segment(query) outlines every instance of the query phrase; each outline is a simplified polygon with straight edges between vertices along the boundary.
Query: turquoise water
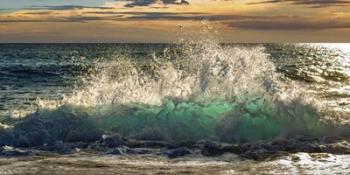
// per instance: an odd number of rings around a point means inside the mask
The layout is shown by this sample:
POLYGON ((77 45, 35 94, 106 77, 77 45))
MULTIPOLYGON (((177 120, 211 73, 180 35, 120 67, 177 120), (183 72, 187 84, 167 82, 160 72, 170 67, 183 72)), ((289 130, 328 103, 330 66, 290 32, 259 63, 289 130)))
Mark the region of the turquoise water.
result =
POLYGON ((63 106, 53 111, 49 111, 43 112, 40 116, 44 121, 54 118, 59 121, 59 118, 76 117, 88 122, 84 129, 85 130, 102 129, 104 133, 112 134, 116 133, 126 137, 144 140, 159 140, 173 142, 189 142, 209 139, 227 142, 232 142, 236 143, 262 140, 305 134, 318 136, 326 134, 328 129, 324 123, 320 122, 317 113, 310 107, 301 105, 302 110, 295 114, 289 114, 287 106, 280 106, 264 99, 254 101, 248 101, 244 103, 239 103, 223 101, 207 101, 203 103, 197 103, 185 101, 176 102, 169 100, 159 106, 139 105, 112 107, 106 107, 86 108, 70 106, 63 106), (104 108, 102 113, 100 108, 104 108))

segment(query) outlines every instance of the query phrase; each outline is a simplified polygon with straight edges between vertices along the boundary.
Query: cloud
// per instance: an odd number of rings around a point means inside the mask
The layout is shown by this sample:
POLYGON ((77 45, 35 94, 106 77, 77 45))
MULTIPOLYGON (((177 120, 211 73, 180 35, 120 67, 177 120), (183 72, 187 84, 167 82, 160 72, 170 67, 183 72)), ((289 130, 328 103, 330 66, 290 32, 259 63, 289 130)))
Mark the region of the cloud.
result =
POLYGON ((235 28, 253 30, 276 30, 291 31, 310 30, 314 30, 337 29, 341 29, 350 28, 350 24, 349 20, 343 19, 338 20, 322 19, 318 19, 299 17, 287 18, 289 17, 268 17, 264 19, 256 19, 242 20, 226 22, 225 24, 231 28, 235 28))
MULTIPOLYGON (((211 15, 207 13, 193 12, 178 12, 180 13, 174 12, 142 12, 130 11, 126 12, 104 11, 97 11, 93 12, 89 11, 91 12, 86 12, 83 14, 92 15, 129 15, 124 17, 125 20, 201 20, 206 19, 212 21, 230 20, 232 19, 241 18, 244 16, 234 15, 211 15)), ((112 17, 110 16, 105 16, 108 17, 112 17)))
POLYGON ((246 4, 265 4, 284 3, 289 3, 295 5, 305 5, 313 8, 317 8, 335 6, 341 6, 350 5, 350 1, 348 0, 266 0, 268 1, 264 1, 248 3, 246 4))
POLYGON ((113 11, 87 11, 89 12, 84 12, 84 14, 90 14, 107 15, 119 14, 132 15, 145 15, 149 14, 166 15, 182 15, 180 14, 187 15, 203 15, 208 13, 192 12, 185 12, 181 13, 173 12, 148 12, 130 11, 123 12, 113 11))
POLYGON ((59 6, 33 6, 29 8, 26 9, 33 10, 66 10, 83 9, 114 9, 110 7, 101 7, 87 6, 71 5, 63 5, 59 6))
MULTIPOLYGON (((205 19, 230 29, 259 30, 272 30, 287 31, 310 30, 343 29, 343 28, 350 29, 350 15, 324 16, 306 16, 302 14, 297 16, 283 15, 260 15, 233 13, 234 14, 212 14, 212 12, 199 12, 193 11, 185 12, 163 11, 154 12, 150 11, 137 11, 132 8, 127 10, 125 9, 120 10, 115 7, 100 7, 86 6, 66 5, 64 6, 46 6, 32 7, 33 9, 26 11, 19 11, 15 13, 0 15, 0 23, 21 23, 50 22, 54 23, 69 22, 83 23, 99 21, 134 21, 138 22, 147 21, 156 21, 160 23, 167 21, 199 21, 205 19), (81 9, 87 9, 88 10, 79 10, 79 13, 72 13, 64 11, 63 10, 81 9), (62 10, 62 11, 57 12, 56 10, 62 10), (45 9, 43 10, 36 10, 38 9, 45 9)), ((168 3, 181 3, 181 1, 169 0, 163 2, 168 3)), ((295 0, 273 0, 273 3, 278 3, 274 1, 293 2, 295 0)), ((159 0, 149 0, 148 3, 154 3, 159 2, 159 0)))
POLYGON ((95 12, 85 12, 81 15, 77 16, 67 16, 61 17, 48 16, 52 12, 26 12, 21 14, 38 15, 36 18, 31 18, 27 19, 23 18, 19 19, 3 18, 2 19, 0 15, 0 23, 5 23, 28 22, 77 22, 100 21, 108 21, 106 20, 115 21, 149 21, 158 20, 156 21, 169 20, 197 21, 205 19, 213 21, 231 20, 233 19, 244 18, 244 16, 230 15, 211 15, 203 13, 191 12, 175 13, 177 12, 131 12, 133 11, 125 12, 103 11, 97 11, 95 12), (40 16, 47 16, 46 19, 40 16))
POLYGON ((83 22, 96 20, 100 20, 103 18, 97 17, 87 17, 79 16, 81 17, 76 17, 58 18, 40 19, 0 19, 0 23, 33 23, 50 22, 50 23, 53 22, 57 23, 64 22, 83 22))
POLYGON ((196 15, 180 13, 164 14, 166 13, 161 14, 155 13, 146 13, 146 14, 131 16, 132 17, 128 17, 128 19, 135 20, 189 20, 196 21, 206 19, 204 20, 215 21, 219 21, 230 20, 246 18, 246 16, 234 15, 211 15, 207 14, 207 15, 204 14, 200 15, 196 15))
POLYGON ((0 13, 5 12, 11 11, 13 9, 0 8, 0 13))
POLYGON ((125 7, 129 7, 144 6, 149 6, 156 3, 161 2, 162 4, 169 5, 169 4, 174 5, 189 5, 189 2, 186 0, 115 0, 118 1, 126 1, 130 2, 126 4, 125 7))

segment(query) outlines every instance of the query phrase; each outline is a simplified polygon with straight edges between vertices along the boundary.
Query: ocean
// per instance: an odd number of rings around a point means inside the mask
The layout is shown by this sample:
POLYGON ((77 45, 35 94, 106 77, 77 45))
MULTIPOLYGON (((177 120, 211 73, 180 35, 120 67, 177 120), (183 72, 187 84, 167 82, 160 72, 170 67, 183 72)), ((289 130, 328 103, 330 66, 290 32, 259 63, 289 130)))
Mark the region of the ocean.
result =
MULTIPOLYGON (((282 150, 291 153, 266 162, 247 156, 223 155, 207 158, 190 145, 206 140, 230 144, 252 144, 273 141, 277 139, 296 139, 306 136, 319 141, 325 138, 336 138, 345 143, 349 129, 350 98, 350 44, 308 43, 242 44, 221 44, 205 41, 170 44, 0 44, 0 136, 0 144, 8 149, 21 149, 31 152, 31 156, 24 158, 11 158, 10 164, 6 158, 1 160, 5 165, 0 167, 4 174, 45 172, 50 173, 56 166, 70 169, 76 173, 86 173, 89 168, 95 173, 107 169, 111 172, 118 172, 113 167, 119 167, 123 174, 143 172, 152 174, 152 166, 160 173, 177 173, 212 174, 214 170, 220 174, 234 174, 247 172, 253 168, 256 173, 278 174, 286 170, 293 174, 303 172, 326 174, 336 170, 336 166, 348 166, 341 162, 349 159, 344 150, 335 155, 330 150, 309 151, 318 155, 303 153, 308 151, 297 147, 294 151, 282 150), (159 150, 143 155, 109 157, 108 150, 92 146, 113 135, 131 140, 159 142, 184 145, 191 150, 190 157, 175 159, 164 158, 159 150), (70 149, 59 152, 56 144, 71 145, 70 149), (21 160, 35 167, 31 171, 18 164, 21 160), (43 160, 48 160, 47 166, 41 166, 43 160), (167 166, 173 167, 173 171, 165 170, 167 166), (258 161, 257 165, 250 161, 258 161)), ((345 173, 350 171, 345 168, 338 173, 345 173)))

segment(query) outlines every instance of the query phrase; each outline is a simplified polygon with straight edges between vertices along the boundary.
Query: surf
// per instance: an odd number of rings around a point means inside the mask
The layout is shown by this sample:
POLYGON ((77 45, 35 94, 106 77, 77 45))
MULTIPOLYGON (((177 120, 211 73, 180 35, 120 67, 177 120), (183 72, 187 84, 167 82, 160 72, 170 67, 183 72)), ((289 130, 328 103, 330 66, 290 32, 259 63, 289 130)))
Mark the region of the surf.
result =
POLYGON ((104 134, 112 135, 117 134, 128 138, 174 142, 194 142, 202 140, 212 140, 233 143, 240 143, 291 137, 301 135, 323 136, 332 135, 329 131, 333 126, 322 120, 322 112, 313 96, 303 94, 304 87, 294 84, 282 81, 283 75, 277 72, 275 66, 261 45, 247 47, 243 46, 222 45, 209 37, 207 39, 184 41, 165 47, 163 52, 151 52, 143 59, 136 59, 127 54, 115 54, 108 59, 97 61, 86 74, 81 84, 61 100, 52 101, 43 99, 36 99, 36 112, 29 114, 25 118, 4 120, 9 127, 5 128, 10 145, 33 145, 32 140, 39 139, 38 145, 45 144, 59 140, 66 142, 99 140, 104 134), (37 127, 29 121, 35 121, 37 127))

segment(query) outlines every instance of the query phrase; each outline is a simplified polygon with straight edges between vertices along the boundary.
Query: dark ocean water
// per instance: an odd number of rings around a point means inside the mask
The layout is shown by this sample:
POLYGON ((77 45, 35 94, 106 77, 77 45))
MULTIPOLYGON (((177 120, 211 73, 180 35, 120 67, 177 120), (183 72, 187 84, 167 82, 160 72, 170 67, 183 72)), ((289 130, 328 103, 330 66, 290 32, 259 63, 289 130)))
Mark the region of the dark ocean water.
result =
POLYGON ((123 56, 127 56, 133 59, 149 59, 150 55, 155 52, 161 52, 167 45, 131 44, 0 44, 0 88, 1 92, 0 101, 0 110, 2 115, 7 114, 14 110, 27 110, 35 99, 40 98, 54 100, 62 99, 62 95, 69 94, 73 88, 80 85, 82 79, 88 77, 89 71, 93 69, 96 62, 101 62, 111 60, 117 57, 123 56))

